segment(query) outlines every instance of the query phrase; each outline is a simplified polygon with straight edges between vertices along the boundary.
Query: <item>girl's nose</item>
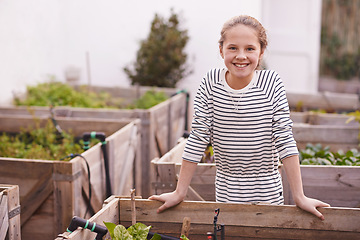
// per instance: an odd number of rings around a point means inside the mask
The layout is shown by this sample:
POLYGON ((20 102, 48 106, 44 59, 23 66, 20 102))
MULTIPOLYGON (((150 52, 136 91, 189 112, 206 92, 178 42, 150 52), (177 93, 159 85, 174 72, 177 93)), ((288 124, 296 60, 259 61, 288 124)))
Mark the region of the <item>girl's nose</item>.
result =
POLYGON ((243 53, 239 53, 238 55, 237 53, 236 59, 239 60, 243 60, 247 59, 246 55, 243 53))

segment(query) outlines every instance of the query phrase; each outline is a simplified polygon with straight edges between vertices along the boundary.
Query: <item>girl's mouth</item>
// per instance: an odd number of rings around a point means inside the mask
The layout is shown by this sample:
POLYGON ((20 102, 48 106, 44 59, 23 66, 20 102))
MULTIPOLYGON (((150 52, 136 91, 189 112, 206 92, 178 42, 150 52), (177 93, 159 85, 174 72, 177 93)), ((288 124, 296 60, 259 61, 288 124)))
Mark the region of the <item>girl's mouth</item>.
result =
POLYGON ((241 68, 248 66, 250 64, 238 64, 234 63, 235 66, 241 68))

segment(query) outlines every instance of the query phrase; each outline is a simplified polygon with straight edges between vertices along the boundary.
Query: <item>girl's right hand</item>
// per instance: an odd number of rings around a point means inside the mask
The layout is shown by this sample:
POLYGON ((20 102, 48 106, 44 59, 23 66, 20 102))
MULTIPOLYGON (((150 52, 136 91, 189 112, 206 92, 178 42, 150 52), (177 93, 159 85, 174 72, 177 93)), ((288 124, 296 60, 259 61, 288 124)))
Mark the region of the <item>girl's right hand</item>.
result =
POLYGON ((180 196, 176 191, 175 191, 168 193, 164 193, 160 195, 153 195, 148 198, 150 200, 156 200, 164 203, 162 205, 157 209, 157 213, 160 213, 167 209, 172 207, 178 204, 184 200, 184 197, 180 196))

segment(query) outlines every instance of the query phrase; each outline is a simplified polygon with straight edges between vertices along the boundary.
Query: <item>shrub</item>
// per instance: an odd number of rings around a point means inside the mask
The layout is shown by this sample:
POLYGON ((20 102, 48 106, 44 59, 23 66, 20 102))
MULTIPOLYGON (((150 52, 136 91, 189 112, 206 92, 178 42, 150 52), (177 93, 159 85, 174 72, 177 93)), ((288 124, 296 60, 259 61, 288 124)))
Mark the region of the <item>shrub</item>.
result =
POLYGON ((191 73, 186 65, 187 55, 184 50, 189 38, 186 30, 180 30, 178 15, 171 10, 171 15, 168 20, 156 14, 151 24, 151 30, 146 40, 143 40, 137 53, 137 57, 132 69, 128 67, 123 68, 125 72, 131 80, 132 85, 138 84, 144 86, 170 87, 171 88, 176 87, 177 82, 191 73))

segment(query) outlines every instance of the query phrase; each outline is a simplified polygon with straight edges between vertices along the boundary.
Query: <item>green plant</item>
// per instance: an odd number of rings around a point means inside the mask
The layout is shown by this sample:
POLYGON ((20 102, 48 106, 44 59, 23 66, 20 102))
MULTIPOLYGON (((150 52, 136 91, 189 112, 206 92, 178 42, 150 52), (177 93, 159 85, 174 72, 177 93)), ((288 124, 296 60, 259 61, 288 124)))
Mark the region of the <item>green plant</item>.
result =
POLYGON ((67 133, 63 131, 60 137, 50 119, 44 127, 40 127, 40 122, 36 120, 35 128, 31 129, 30 128, 22 129, 17 135, 4 133, 0 137, 0 156, 5 157, 35 159, 58 160, 72 153, 78 153, 83 152, 81 144, 74 141, 74 137, 71 133, 67 133))
MULTIPOLYGON (((145 224, 141 223, 137 223, 133 225, 126 229, 123 225, 117 225, 113 223, 109 222, 104 222, 104 223, 108 230, 111 238, 113 240, 146 240, 149 232, 151 228, 151 226, 146 226, 145 224)), ((151 240, 160 240, 161 236, 160 235, 155 233, 151 240)), ((184 235, 183 235, 179 238, 182 240, 190 240, 184 235)))
POLYGON ((146 40, 141 41, 140 48, 137 53, 136 63, 134 61, 132 69, 125 67, 124 70, 130 79, 132 85, 137 84, 144 86, 175 87, 178 81, 189 75, 191 72, 186 65, 187 55, 184 50, 185 47, 189 39, 187 30, 179 30, 179 20, 178 15, 171 10, 171 15, 167 21, 156 13, 151 25, 151 30, 146 40))
POLYGON ((160 91, 150 90, 148 91, 138 99, 134 100, 134 103, 126 105, 123 103, 123 99, 119 98, 113 97, 107 92, 98 92, 89 91, 86 86, 79 86, 77 90, 67 84, 55 81, 50 81, 45 83, 41 83, 34 86, 28 86, 27 89, 26 98, 22 99, 19 97, 14 97, 13 101, 16 106, 64 106, 88 108, 125 108, 132 109, 136 108, 141 109, 148 109, 169 98, 164 92, 160 91))
POLYGON ((329 147, 324 147, 324 149, 320 143, 315 145, 311 144, 307 144, 305 149, 299 151, 300 155, 300 159, 301 165, 341 165, 356 166, 360 166, 360 152, 356 149, 352 149, 346 152, 340 150, 337 152, 331 152, 329 147))
POLYGON ((157 92, 153 90, 149 90, 142 96, 138 99, 137 99, 133 105, 129 105, 128 108, 132 109, 133 108, 144 109, 148 109, 168 99, 168 96, 163 92, 157 92))

